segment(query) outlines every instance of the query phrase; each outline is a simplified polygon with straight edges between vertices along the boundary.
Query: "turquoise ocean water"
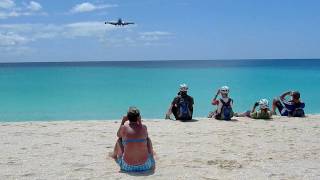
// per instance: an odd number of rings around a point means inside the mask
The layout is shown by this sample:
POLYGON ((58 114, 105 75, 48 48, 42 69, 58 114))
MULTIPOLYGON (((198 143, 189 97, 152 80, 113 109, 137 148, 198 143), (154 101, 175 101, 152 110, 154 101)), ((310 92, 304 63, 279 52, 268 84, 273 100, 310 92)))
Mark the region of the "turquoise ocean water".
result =
POLYGON ((119 119, 126 111, 129 106, 134 105, 141 109, 142 116, 146 118, 163 118, 171 101, 177 93, 179 84, 185 82, 190 86, 189 94, 195 98, 195 117, 205 117, 214 107, 209 103, 219 87, 227 84, 231 89, 230 94, 234 101, 235 111, 244 111, 250 109, 255 101, 261 98, 268 98, 269 100, 287 90, 299 90, 306 105, 306 112, 315 114, 320 113, 320 60, 302 60, 240 60, 218 61, 169 61, 147 62, 101 62, 79 63, 32 63, 0 64, 0 121, 61 120, 82 120, 119 119))

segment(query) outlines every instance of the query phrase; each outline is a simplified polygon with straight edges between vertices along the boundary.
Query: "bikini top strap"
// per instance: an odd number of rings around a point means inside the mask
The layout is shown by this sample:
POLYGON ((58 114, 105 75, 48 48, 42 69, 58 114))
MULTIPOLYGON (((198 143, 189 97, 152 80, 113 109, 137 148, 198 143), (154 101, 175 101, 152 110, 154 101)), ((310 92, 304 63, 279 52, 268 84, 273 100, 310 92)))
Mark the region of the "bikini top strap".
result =
POLYGON ((129 143, 138 142, 147 142, 147 139, 129 139, 125 140, 122 140, 122 144, 124 145, 129 143))

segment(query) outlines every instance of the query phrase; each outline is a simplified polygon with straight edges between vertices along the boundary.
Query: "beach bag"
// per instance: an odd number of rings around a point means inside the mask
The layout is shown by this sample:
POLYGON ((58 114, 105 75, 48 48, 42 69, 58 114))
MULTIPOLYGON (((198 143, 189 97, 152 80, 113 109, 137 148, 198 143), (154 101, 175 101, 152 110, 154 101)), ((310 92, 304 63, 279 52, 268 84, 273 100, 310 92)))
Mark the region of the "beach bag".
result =
POLYGON ((303 109, 301 108, 297 108, 293 111, 292 112, 292 117, 305 117, 305 114, 303 109))
POLYGON ((225 102, 221 99, 220 98, 220 102, 222 102, 222 107, 220 115, 220 119, 225 120, 231 120, 231 118, 232 118, 234 114, 233 110, 231 106, 232 99, 230 97, 228 101, 229 102, 225 102))
POLYGON ((184 98, 180 98, 178 106, 178 119, 181 120, 191 120, 192 118, 191 112, 189 108, 189 104, 184 98))

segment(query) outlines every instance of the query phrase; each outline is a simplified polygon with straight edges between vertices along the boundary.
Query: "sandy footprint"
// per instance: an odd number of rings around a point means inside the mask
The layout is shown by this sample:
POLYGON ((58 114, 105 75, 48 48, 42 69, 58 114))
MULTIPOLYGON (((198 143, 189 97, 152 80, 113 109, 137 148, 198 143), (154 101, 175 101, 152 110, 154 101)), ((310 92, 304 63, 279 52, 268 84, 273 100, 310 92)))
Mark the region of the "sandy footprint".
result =
POLYGON ((22 175, 20 176, 25 178, 26 177, 36 176, 35 175, 37 174, 33 173, 27 173, 22 175))
POLYGON ((207 161, 207 164, 210 165, 217 165, 219 168, 224 169, 232 170, 233 169, 242 168, 242 165, 235 160, 219 160, 215 159, 217 160, 211 160, 207 161))
POLYGON ((21 165, 23 164, 20 162, 17 161, 19 160, 9 160, 9 162, 8 160, 6 164, 9 165, 14 166, 18 165, 16 166, 21 165))
POLYGON ((91 172, 94 170, 90 168, 86 168, 80 167, 82 168, 76 168, 72 170, 77 172, 79 171, 84 172, 91 172))

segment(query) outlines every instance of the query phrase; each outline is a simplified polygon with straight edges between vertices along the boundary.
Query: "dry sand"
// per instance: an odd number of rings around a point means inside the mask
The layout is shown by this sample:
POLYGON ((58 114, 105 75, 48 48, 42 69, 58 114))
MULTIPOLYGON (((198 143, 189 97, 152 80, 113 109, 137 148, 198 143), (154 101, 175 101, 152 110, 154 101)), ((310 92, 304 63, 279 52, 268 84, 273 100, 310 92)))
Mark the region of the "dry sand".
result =
POLYGON ((12 123, 0 123, 0 180, 15 179, 144 179, 274 179, 320 179, 320 116, 310 116, 304 119, 275 117, 272 121, 254 120, 246 118, 237 118, 238 121, 229 122, 204 119, 194 122, 182 122, 166 120, 143 121, 147 126, 157 154, 157 168, 154 173, 136 174, 119 173, 119 166, 110 158, 106 158, 107 153, 112 151, 116 138, 116 134, 120 121, 90 121, 34 122, 12 123))

